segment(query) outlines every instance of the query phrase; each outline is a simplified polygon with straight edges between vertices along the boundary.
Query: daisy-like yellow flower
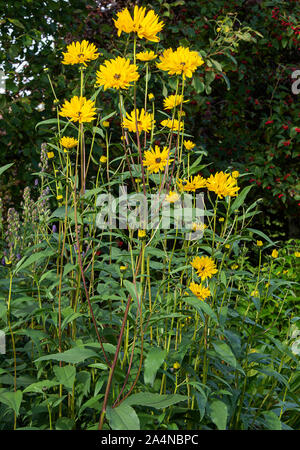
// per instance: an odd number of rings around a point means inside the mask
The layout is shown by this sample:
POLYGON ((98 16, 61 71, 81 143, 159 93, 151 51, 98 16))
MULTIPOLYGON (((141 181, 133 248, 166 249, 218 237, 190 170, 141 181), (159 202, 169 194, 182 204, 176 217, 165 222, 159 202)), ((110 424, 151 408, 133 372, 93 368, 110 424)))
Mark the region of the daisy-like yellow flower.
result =
POLYGON ((142 229, 139 229, 138 232, 138 238, 142 239, 142 238, 146 237, 146 230, 142 229))
POLYGON ((237 180, 229 174, 225 173, 221 171, 216 173, 215 175, 211 175, 206 181, 207 189, 216 193, 221 200, 223 197, 230 196, 236 196, 239 189, 241 189, 237 185, 237 180))
POLYGON ((151 129, 153 124, 155 124, 155 120, 153 120, 153 115, 147 112, 146 113, 143 107, 141 110, 136 109, 136 117, 135 114, 135 110, 131 111, 130 115, 127 113, 125 118, 123 119, 122 126, 132 132, 136 132, 136 122, 137 124, 137 128, 139 133, 141 133, 141 131, 149 132, 151 129))
POLYGON ((257 290, 253 290, 250 295, 253 297, 259 297, 259 291, 257 290))
POLYGON ((205 62, 203 60, 197 51, 191 51, 187 48, 180 46, 174 51, 170 48, 165 50, 160 58, 160 62, 156 64, 158 68, 164 71, 167 71, 169 75, 182 75, 184 79, 186 77, 191 78, 195 70, 205 62))
POLYGON ((158 56, 152 51, 143 51, 145 52, 140 52, 136 54, 136 59, 141 60, 139 61, 147 62, 155 59, 158 56))
POLYGON ((211 294, 210 289, 206 287, 204 287, 196 283, 192 282, 191 282, 189 286, 189 288, 195 296, 197 296, 199 300, 203 301, 207 299, 211 294))
POLYGON ((189 100, 183 100, 183 96, 181 95, 171 95, 164 99, 164 109, 167 110, 172 109, 181 104, 181 102, 185 103, 189 100))
POLYGON ((52 152, 48 152, 47 155, 48 159, 50 159, 54 158, 54 153, 52 152))
POLYGON ((197 231, 204 231, 207 227, 207 225, 203 223, 199 223, 193 222, 192 225, 192 231, 196 232, 197 231))
POLYGON ((189 140, 184 140, 184 146, 187 151, 189 151, 193 149, 196 145, 196 144, 189 140))
POLYGON ((201 279, 203 281, 207 278, 211 278, 214 274, 218 272, 218 271, 214 262, 213 259, 208 256, 201 256, 203 257, 196 256, 192 261, 190 264, 194 267, 198 275, 201 279))
POLYGON ((62 107, 62 108, 59 114, 64 117, 70 118, 70 121, 82 123, 86 122, 90 122, 95 119, 96 111, 95 105, 95 101, 88 100, 84 97, 74 96, 70 102, 66 100, 62 107))
POLYGON ((279 254, 277 250, 275 248, 272 252, 271 256, 274 258, 277 258, 279 254))
POLYGON ((155 100, 153 99, 155 98, 153 93, 149 93, 148 96, 149 101, 155 100))
POLYGON ((181 367, 179 362, 175 362, 173 365, 173 367, 176 371, 177 370, 181 367))
POLYGON ((157 35, 162 29, 164 26, 164 22, 160 21, 158 15, 156 15, 154 11, 150 9, 146 14, 146 7, 141 7, 135 6, 134 10, 133 19, 127 8, 116 14, 118 18, 114 21, 115 25, 118 30, 118 37, 123 32, 127 33, 136 32, 138 37, 141 39, 145 38, 147 40, 154 42, 159 42, 159 38, 157 35))
POLYGON ((263 246, 263 242, 261 240, 257 240, 257 246, 259 247, 263 246))
POLYGON ((96 84, 99 86, 104 86, 104 90, 109 88, 120 89, 128 89, 131 83, 139 79, 139 74, 137 70, 137 66, 135 64, 131 64, 130 60, 119 56, 117 58, 105 61, 103 65, 100 65, 99 71, 96 72, 96 84))
POLYGON ((97 53, 97 49, 94 44, 90 43, 86 40, 81 41, 83 42, 74 42, 67 46, 67 52, 63 52, 64 60, 61 62, 66 65, 82 64, 87 67, 87 63, 98 58, 99 54, 97 53))
POLYGON ((300 252, 299 251, 295 251, 294 254, 295 257, 299 258, 300 256, 300 252))
POLYGON ((144 158, 143 162, 144 166, 146 166, 148 171, 151 173, 157 173, 164 170, 166 165, 171 163, 170 162, 174 159, 170 159, 169 154, 168 147, 163 147, 163 150, 161 151, 159 146, 155 145, 155 149, 152 148, 144 153, 144 158))
POLYGON ((108 121, 103 121, 102 124, 103 127, 108 128, 110 126, 110 122, 108 121))
POLYGON ((106 163, 107 161, 107 157, 103 155, 100 157, 100 162, 102 163, 106 163))
POLYGON ((173 119, 166 119, 160 122, 163 127, 167 127, 174 130, 172 131, 174 132, 182 131, 183 126, 183 122, 179 122, 177 119, 171 120, 173 119))
POLYGON ((180 197, 178 193, 174 191, 169 191, 169 192, 166 196, 165 200, 170 203, 174 203, 178 201, 180 197))
POLYGON ((183 179, 179 179, 177 183, 178 185, 178 189, 181 191, 190 192, 194 192, 198 189, 200 189, 206 186, 206 180, 200 175, 196 175, 198 176, 191 177, 188 181, 188 179, 181 180, 183 179))
POLYGON ((239 176, 239 171, 233 171, 231 175, 232 175, 233 178, 238 178, 239 176))
POLYGON ((60 139, 60 143, 64 148, 69 149, 73 148, 73 147, 77 146, 78 142, 78 140, 72 137, 68 137, 64 136, 60 139))

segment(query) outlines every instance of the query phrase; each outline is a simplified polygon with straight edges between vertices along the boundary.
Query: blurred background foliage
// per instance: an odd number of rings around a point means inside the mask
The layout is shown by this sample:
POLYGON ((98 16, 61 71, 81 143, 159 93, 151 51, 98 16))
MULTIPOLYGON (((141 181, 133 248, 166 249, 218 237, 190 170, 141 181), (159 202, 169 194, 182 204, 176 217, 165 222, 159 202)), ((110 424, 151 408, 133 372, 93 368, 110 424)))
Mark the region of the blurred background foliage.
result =
MULTIPOLYGON (((240 0, 206 0, 165 2, 161 0, 135 2, 152 8, 167 21, 161 37, 161 43, 146 46, 159 52, 164 48, 184 45, 210 56, 194 77, 187 82, 186 93, 189 102, 186 106, 186 121, 198 147, 207 152, 208 169, 204 176, 221 169, 235 169, 246 175, 243 179, 245 184, 253 183, 254 187, 251 191, 253 199, 262 198, 261 205, 262 214, 257 216, 257 227, 279 239, 299 238, 300 184, 299 178, 300 136, 299 94, 292 93, 292 74, 299 66, 300 32, 300 4, 295 0, 286 1, 240 0), (221 39, 224 50, 215 52, 221 39)), ((24 186, 33 185, 39 161, 41 144, 48 139, 49 127, 35 127, 40 121, 53 117, 55 111, 48 78, 47 67, 60 102, 74 94, 77 73, 75 68, 67 68, 61 64, 62 52, 71 41, 86 39, 95 43, 102 55, 95 63, 94 69, 105 59, 116 55, 117 34, 112 19, 126 5, 132 7, 134 2, 97 0, 87 2, 79 0, 54 1, 26 0, 10 3, 0 0, 0 69, 6 74, 6 92, 0 95, 0 166, 14 161, 13 169, 7 172, 0 187, 0 193, 6 209, 15 204, 17 197, 21 198, 24 186)), ((173 92, 172 78, 169 85, 151 86, 158 100, 173 92)), ((103 116, 113 111, 108 97, 102 96, 103 116)))

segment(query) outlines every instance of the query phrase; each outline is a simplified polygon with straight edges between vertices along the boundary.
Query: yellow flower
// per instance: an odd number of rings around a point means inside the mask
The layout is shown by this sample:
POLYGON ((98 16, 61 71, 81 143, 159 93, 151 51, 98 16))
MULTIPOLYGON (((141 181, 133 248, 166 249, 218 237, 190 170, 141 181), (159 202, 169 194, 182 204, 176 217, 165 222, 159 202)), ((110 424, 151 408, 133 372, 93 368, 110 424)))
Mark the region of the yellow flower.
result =
POLYGON ((272 252, 271 256, 274 258, 277 258, 279 253, 278 252, 275 248, 272 252))
POLYGON ((86 100, 86 98, 82 97, 74 96, 70 102, 66 100, 62 107, 62 108, 59 114, 64 117, 69 117, 70 121, 82 123, 85 122, 90 122, 95 119, 96 110, 95 105, 95 101, 90 100, 86 100))
POLYGON ((99 71, 96 72, 96 84, 99 86, 104 86, 104 90, 109 88, 120 89, 128 89, 130 83, 138 80, 139 76, 136 65, 130 63, 130 60, 119 56, 117 58, 105 61, 103 65, 100 65, 99 71))
POLYGON ((196 175, 198 176, 191 177, 191 179, 190 180, 184 179, 185 180, 179 179, 178 182, 178 187, 180 191, 190 192, 194 192, 198 189, 200 189, 206 186, 206 180, 200 175, 196 175))
POLYGON ((126 271, 127 270, 127 266, 120 266, 120 271, 126 271))
POLYGON ((230 244, 225 244, 225 248, 228 249, 230 249, 230 244))
POLYGON ((221 28, 219 27, 215 30, 218 32, 220 32, 221 28))
POLYGON ((110 122, 108 121, 103 121, 102 124, 103 127, 108 128, 110 126, 110 122))
POLYGON ((141 61, 147 62, 152 60, 158 57, 157 56, 153 51, 143 51, 145 52, 140 52, 136 54, 136 58, 141 61))
POLYGON ((238 178, 239 176, 239 171, 233 171, 232 174, 233 179, 234 178, 238 178))
POLYGON ((263 246, 263 242, 261 240, 257 240, 257 246, 259 247, 263 246))
POLYGON ((211 295, 210 289, 202 286, 196 283, 192 282, 191 282, 189 286, 189 288, 192 292, 194 295, 198 297, 198 299, 203 301, 211 295))
POLYGON ((187 151, 189 151, 193 149, 196 145, 196 144, 189 140, 184 140, 184 146, 187 151))
POLYGON ((149 132, 151 130, 152 126, 155 122, 153 119, 153 115, 147 112, 146 113, 143 107, 140 111, 136 108, 136 118, 135 115, 135 110, 133 110, 130 114, 126 113, 126 118, 123 119, 122 126, 132 132, 136 132, 136 121, 137 123, 137 128, 139 133, 141 133, 141 131, 149 132))
POLYGON ((231 269, 234 270, 238 269, 239 265, 238 267, 238 264, 235 264, 231 266, 231 269))
POLYGON ((159 146, 155 145, 155 150, 151 146, 151 150, 145 151, 144 156, 143 164, 147 167, 147 170, 151 173, 156 173, 164 170, 166 165, 171 163, 170 162, 174 159, 170 159, 168 147, 163 147, 163 148, 162 152, 159 147, 159 146))
POLYGON ((63 51, 64 60, 61 62, 66 65, 82 64, 85 66, 87 66, 86 62, 97 59, 99 55, 97 52, 97 49, 94 44, 90 43, 84 39, 82 42, 74 42, 67 46, 67 51, 65 54, 63 51))
POLYGON ((114 19, 115 26, 118 30, 118 37, 123 32, 127 33, 136 32, 139 38, 148 40, 154 42, 159 42, 159 38, 157 35, 162 29, 164 26, 164 22, 159 22, 158 17, 152 9, 145 14, 147 8, 135 6, 133 18, 130 14, 127 8, 118 13, 117 14, 117 20, 114 19))
POLYGON ((107 157, 103 155, 100 157, 100 162, 102 163, 106 163, 107 161, 107 157))
POLYGON ((200 66, 205 63, 197 51, 191 51, 187 48, 180 46, 174 51, 170 48, 165 50, 160 58, 161 62, 157 63, 157 67, 163 71, 167 71, 169 75, 183 75, 183 78, 188 77, 192 77, 194 71, 200 66))
POLYGON ((257 290, 253 290, 250 295, 253 297, 259 297, 259 291, 257 290))
POLYGON ((166 196, 165 200, 170 203, 174 203, 178 201, 180 197, 178 193, 174 191, 169 191, 168 195, 166 196))
POLYGON ((300 256, 300 252, 298 251, 297 250, 294 254, 295 257, 299 258, 300 256))
POLYGON ((219 222, 224 222, 225 219, 222 217, 220 219, 219 217, 219 222))
POLYGON ((164 99, 164 108, 165 110, 172 109, 181 104, 182 101, 184 103, 188 101, 188 100, 183 101, 183 96, 181 95, 171 95, 164 99))
POLYGON ((78 142, 78 140, 73 138, 74 137, 69 137, 63 136, 60 140, 60 144, 65 148, 69 149, 74 147, 77 146, 78 142))
POLYGON ((63 198, 63 196, 61 195, 57 195, 56 199, 58 200, 62 200, 63 198))
POLYGON ((203 223, 199 223, 193 222, 192 225, 192 231, 196 232, 197 231, 202 231, 206 229, 207 227, 207 225, 203 223))
POLYGON ((149 93, 148 96, 149 101, 155 100, 153 99, 155 98, 153 94, 154 93, 149 93))
POLYGON ((218 271, 214 262, 210 257, 206 256, 201 256, 203 257, 196 256, 192 261, 191 263, 190 263, 195 270, 202 281, 206 279, 207 278, 211 278, 214 274, 218 272, 218 271))
POLYGON ((179 122, 177 119, 171 120, 173 119, 166 119, 160 122, 163 127, 167 127, 174 130, 172 131, 174 132, 178 132, 178 130, 181 131, 183 127, 183 122, 179 122))
POLYGON ((206 181, 207 185, 207 189, 216 193, 221 200, 223 197, 230 196, 236 196, 237 192, 240 188, 237 186, 236 179, 229 174, 225 173, 221 171, 216 173, 215 175, 211 175, 206 181))
POLYGON ((47 155, 48 159, 50 159, 54 158, 54 153, 52 152, 48 152, 47 155))
POLYGON ((146 235, 146 230, 142 229, 139 229, 138 232, 138 238, 144 238, 146 235))
POLYGON ((176 370, 180 368, 181 367, 179 362, 175 362, 173 365, 173 368, 176 370))

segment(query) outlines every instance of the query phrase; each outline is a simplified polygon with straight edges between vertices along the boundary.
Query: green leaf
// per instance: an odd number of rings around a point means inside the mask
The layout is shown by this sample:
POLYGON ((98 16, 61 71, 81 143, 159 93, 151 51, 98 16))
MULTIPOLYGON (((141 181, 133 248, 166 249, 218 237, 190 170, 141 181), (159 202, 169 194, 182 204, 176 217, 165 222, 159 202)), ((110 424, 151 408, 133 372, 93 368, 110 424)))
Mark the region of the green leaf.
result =
POLYGON ((74 420, 70 418, 64 417, 62 417, 58 419, 55 424, 55 429, 58 430, 71 430, 74 428, 75 424, 74 420))
POLYGON ((164 360, 166 355, 166 351, 160 348, 151 348, 146 357, 145 362, 144 380, 145 384, 149 384, 153 387, 154 382, 155 380, 156 374, 158 370, 162 364, 164 360))
POLYGON ((17 273, 22 269, 24 269, 32 264, 37 261, 40 261, 57 253, 53 250, 49 249, 36 253, 33 254, 26 259, 26 257, 22 258, 16 265, 15 274, 17 273))
POLYGON ((210 415, 211 419, 215 425, 216 425, 219 430, 226 430, 226 427, 228 412, 226 404, 219 400, 214 400, 210 405, 210 415))
POLYGON ((236 359, 231 349, 226 343, 222 342, 217 342, 219 343, 213 343, 216 352, 220 357, 223 360, 236 369, 237 363, 236 359))
POLYGON ((133 394, 124 401, 123 404, 130 405, 135 405, 151 407, 158 409, 162 409, 177 403, 188 399, 188 397, 183 395, 176 394, 162 395, 154 393, 142 392, 137 394, 133 394))
POLYGON ((115 408, 108 407, 107 410, 106 415, 108 419, 110 427, 114 430, 140 430, 140 424, 139 419, 135 411, 131 406, 127 405, 123 403, 115 408))
POLYGON ((45 380, 40 381, 32 384, 26 387, 23 392, 24 393, 28 392, 43 393, 48 389, 53 387, 59 385, 59 382, 45 379, 45 380))
POLYGON ((76 368, 73 366, 69 365, 61 367, 57 366, 56 365, 53 369, 57 379, 58 379, 59 383, 65 386, 68 390, 72 390, 74 384, 76 373, 76 368))
POLYGON ((282 426, 281 422, 275 412, 271 411, 267 411, 263 413, 265 420, 266 425, 268 430, 282 430, 282 426))
POLYGON ((246 197, 250 190, 250 189, 254 186, 251 185, 247 186, 242 190, 233 203, 230 209, 231 212, 238 209, 244 202, 246 197))
POLYGON ((8 164, 4 166, 3 165, 0 169, 0 175, 2 175, 2 173, 11 167, 14 163, 9 163, 11 164, 8 164))
POLYGON ((19 389, 18 391, 14 392, 1 392, 0 397, 0 402, 12 408, 16 415, 17 416, 18 416, 23 394, 19 389))
POLYGON ((192 306, 201 313, 205 312, 204 313, 211 317, 213 321, 217 324, 218 324, 218 319, 215 313, 207 303, 198 299, 191 297, 183 297, 183 300, 188 304, 192 306))
POLYGON ((50 360, 63 361, 69 363, 76 364, 85 360, 92 357, 94 358, 99 356, 99 354, 98 354, 92 350, 82 347, 75 347, 63 352, 44 356, 37 359, 34 361, 37 362, 50 360))

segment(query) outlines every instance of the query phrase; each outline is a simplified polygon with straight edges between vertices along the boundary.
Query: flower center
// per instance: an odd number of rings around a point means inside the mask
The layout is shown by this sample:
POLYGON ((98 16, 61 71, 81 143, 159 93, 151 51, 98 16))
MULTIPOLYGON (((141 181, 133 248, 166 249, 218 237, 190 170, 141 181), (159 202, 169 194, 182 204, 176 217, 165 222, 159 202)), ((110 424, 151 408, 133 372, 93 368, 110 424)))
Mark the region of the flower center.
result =
POLYGON ((121 75, 120 74, 116 74, 115 73, 114 78, 118 80, 119 78, 120 80, 121 75))
POLYGON ((156 158, 155 162, 158 163, 159 163, 161 162, 161 158, 159 157, 157 158, 156 158))

